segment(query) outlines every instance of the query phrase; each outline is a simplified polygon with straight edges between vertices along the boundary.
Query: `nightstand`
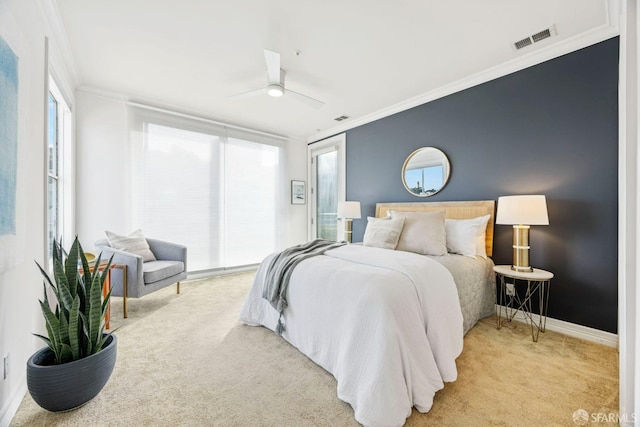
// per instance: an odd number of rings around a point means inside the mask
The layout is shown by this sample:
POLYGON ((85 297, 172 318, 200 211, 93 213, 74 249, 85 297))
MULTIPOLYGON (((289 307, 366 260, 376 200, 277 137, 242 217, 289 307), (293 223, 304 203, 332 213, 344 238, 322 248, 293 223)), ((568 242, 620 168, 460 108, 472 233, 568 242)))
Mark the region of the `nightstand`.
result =
POLYGON ((539 332, 545 332, 550 283, 554 275, 548 271, 534 268, 532 272, 519 272, 511 269, 511 265, 498 265, 493 267, 500 285, 495 288, 498 293, 497 318, 497 329, 501 328, 504 322, 511 322, 519 310, 523 311, 526 322, 530 324, 532 339, 537 343, 539 332), (537 319, 533 319, 536 313, 532 313, 532 307, 537 293, 537 303, 539 310, 537 319))

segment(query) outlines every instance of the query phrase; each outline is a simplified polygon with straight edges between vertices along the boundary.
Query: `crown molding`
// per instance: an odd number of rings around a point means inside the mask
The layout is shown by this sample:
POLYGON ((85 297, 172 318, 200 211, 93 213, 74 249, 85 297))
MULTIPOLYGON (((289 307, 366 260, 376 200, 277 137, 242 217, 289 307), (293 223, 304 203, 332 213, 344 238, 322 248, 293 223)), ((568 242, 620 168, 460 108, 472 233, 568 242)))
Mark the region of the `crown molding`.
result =
POLYGON ((84 85, 80 85, 82 86, 77 87, 76 91, 85 93, 106 98, 114 100, 124 101, 125 102, 130 101, 130 97, 124 94, 116 92, 106 90, 90 86, 84 85))
POLYGON ((222 119, 215 119, 207 115, 194 111, 188 111, 174 105, 159 103, 148 99, 131 97, 121 93, 113 92, 89 86, 83 85, 77 89, 77 92, 105 98, 121 102, 125 105, 162 113, 197 121, 213 124, 268 137, 284 141, 291 141, 296 139, 286 135, 283 135, 268 131, 251 128, 250 126, 236 123, 222 119))
POLYGON ((80 82, 80 76, 77 65, 74 58, 71 47, 56 0, 38 0, 51 33, 46 35, 50 38, 49 49, 50 72, 56 78, 56 82, 66 99, 73 99, 73 95, 76 88, 80 82))
POLYGON ((619 0, 608 0, 604 4, 607 22, 588 31, 553 44, 548 45, 526 54, 513 53, 518 56, 508 61, 475 74, 456 81, 361 117, 317 133, 307 138, 307 143, 312 143, 349 130, 435 100, 541 63, 584 48, 620 35, 620 30, 619 26, 620 8, 619 0))

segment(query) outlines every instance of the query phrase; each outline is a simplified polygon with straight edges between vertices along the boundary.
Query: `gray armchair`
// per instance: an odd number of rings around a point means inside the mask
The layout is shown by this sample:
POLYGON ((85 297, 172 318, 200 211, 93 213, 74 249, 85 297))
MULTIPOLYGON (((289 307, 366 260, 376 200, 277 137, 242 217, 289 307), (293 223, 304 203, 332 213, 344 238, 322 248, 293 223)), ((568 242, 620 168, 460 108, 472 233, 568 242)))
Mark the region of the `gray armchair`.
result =
POLYGON ((123 312, 125 319, 127 315, 127 308, 126 301, 127 297, 138 298, 177 282, 177 293, 180 293, 180 281, 187 278, 187 250, 186 246, 154 239, 146 238, 150 248, 157 260, 144 262, 142 256, 130 253, 111 247, 107 239, 102 239, 95 242, 96 250, 102 253, 102 259, 107 259, 113 255, 113 264, 126 265, 126 269, 123 269, 123 274, 111 274, 111 280, 112 296, 123 296, 123 312), (123 282, 125 285, 126 295, 123 295, 123 282))

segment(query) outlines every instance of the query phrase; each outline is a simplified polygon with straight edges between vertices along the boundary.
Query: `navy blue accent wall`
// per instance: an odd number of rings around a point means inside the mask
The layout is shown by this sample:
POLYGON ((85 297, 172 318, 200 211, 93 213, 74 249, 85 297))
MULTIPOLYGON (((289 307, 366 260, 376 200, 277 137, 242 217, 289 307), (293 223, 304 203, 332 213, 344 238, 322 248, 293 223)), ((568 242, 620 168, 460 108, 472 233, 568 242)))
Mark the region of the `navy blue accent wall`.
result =
MULTIPOLYGON (((495 199, 503 195, 528 194, 544 194, 547 198, 550 226, 531 227, 531 265, 554 272, 548 315, 554 318, 615 333, 617 325, 618 94, 618 37, 347 131, 347 199, 361 201, 363 219, 354 221, 354 241, 361 241, 366 224, 366 215, 373 216, 376 202, 406 202, 495 199), (407 193, 401 181, 401 168, 406 157, 416 149, 425 146, 436 146, 448 155, 452 169, 449 183, 440 193, 428 198, 420 198, 407 193)), ((511 264, 512 227, 496 225, 493 260, 497 264, 511 264)))

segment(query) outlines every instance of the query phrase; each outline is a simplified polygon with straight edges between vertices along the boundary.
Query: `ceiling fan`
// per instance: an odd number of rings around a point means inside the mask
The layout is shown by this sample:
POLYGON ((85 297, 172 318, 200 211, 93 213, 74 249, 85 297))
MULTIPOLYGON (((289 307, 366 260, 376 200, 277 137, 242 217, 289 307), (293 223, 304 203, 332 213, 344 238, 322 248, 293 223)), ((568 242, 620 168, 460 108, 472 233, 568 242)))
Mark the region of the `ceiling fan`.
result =
POLYGON ((285 88, 285 79, 286 71, 280 68, 280 54, 264 48, 264 53, 267 70, 267 74, 268 84, 264 87, 235 95, 230 96, 235 98, 256 95, 266 92, 269 95, 273 97, 280 97, 284 95, 290 96, 315 108, 320 108, 325 104, 322 101, 292 90, 285 88))

